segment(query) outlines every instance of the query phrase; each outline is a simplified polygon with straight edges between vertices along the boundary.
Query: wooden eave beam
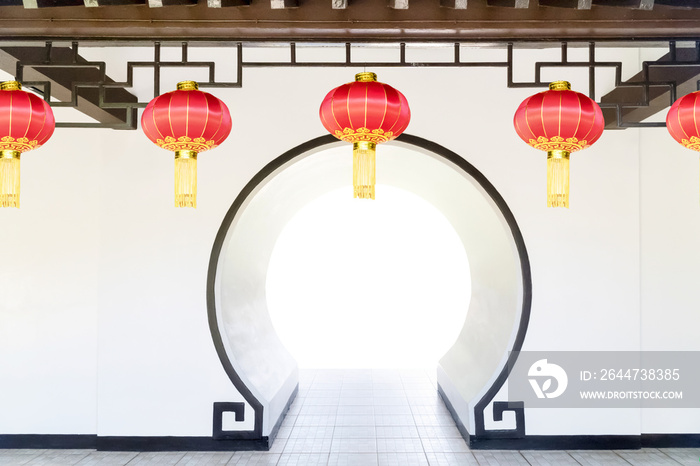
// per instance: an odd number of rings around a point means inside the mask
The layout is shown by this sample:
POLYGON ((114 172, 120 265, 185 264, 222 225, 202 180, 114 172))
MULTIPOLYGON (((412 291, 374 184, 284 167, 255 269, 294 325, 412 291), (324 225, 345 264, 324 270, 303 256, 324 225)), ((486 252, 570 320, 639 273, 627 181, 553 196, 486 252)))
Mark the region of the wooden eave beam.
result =
POLYGON ((37 0, 39 9, 28 9, 21 6, 0 6, 0 38, 85 39, 151 39, 280 40, 329 40, 333 41, 372 40, 410 41, 441 40, 445 41, 543 39, 594 40, 598 39, 685 38, 693 40, 700 36, 700 0, 697 8, 685 9, 660 5, 656 0, 652 12, 630 7, 599 7, 594 4, 591 10, 578 10, 578 0, 568 8, 539 8, 539 4, 555 0, 530 0, 527 8, 518 0, 507 0, 512 7, 488 6, 485 0, 468 0, 414 1, 409 9, 397 8, 408 5, 408 0, 391 0, 393 8, 387 8, 387 3, 374 0, 353 0, 347 4, 342 0, 334 8, 325 0, 305 0, 295 9, 295 0, 274 0, 279 8, 271 9, 272 3, 257 1, 244 8, 223 8, 243 5, 243 0, 202 0, 195 4, 169 6, 174 0, 139 0, 152 7, 112 6, 104 8, 85 8, 82 0, 37 0), (41 6, 59 2, 78 1, 80 6, 46 9, 41 6), (157 7, 161 1, 164 8, 157 7))
POLYGON ((468 0, 440 0, 440 5, 441 7, 454 9, 461 10, 467 9, 468 4, 468 0))
POLYGON ((592 0, 538 0, 540 6, 549 7, 569 8, 573 9, 584 10, 590 10, 592 6, 592 0))
POLYGON ((645 10, 653 10, 655 0, 593 0, 593 6, 599 7, 616 7, 631 8, 645 10))
POLYGON ((409 7, 409 0, 388 0, 388 7, 392 9, 401 10, 407 10, 409 7))
POLYGON ((524 8, 529 8, 530 0, 487 0, 487 5, 494 7, 502 7, 523 9, 524 8))
POLYGON ((295 8, 299 7, 298 0, 270 0, 270 6, 273 10, 276 9, 280 9, 295 8))

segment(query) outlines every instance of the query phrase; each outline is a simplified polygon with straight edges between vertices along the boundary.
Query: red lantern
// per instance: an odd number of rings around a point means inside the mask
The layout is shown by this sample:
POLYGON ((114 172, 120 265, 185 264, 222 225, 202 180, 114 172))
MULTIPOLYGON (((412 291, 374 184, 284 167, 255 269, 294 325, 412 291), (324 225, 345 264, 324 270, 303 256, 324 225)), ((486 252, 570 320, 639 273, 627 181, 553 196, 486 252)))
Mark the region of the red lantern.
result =
POLYGON ((406 128, 410 120, 410 111, 406 97, 391 86, 376 81, 377 77, 375 73, 366 72, 355 75, 355 81, 339 86, 328 93, 320 106, 320 118, 325 128, 337 138, 353 144, 353 175, 354 197, 375 199, 376 166, 375 161, 376 144, 396 139, 406 128))
POLYGON ((143 131, 150 140, 161 148, 175 152, 175 207, 196 207, 197 183, 197 154, 216 147, 224 141, 231 132, 232 124, 228 108, 222 101, 208 93, 198 90, 197 82, 185 81, 178 83, 177 90, 159 96, 152 100, 145 109, 141 120, 143 131))
POLYGON ((598 140, 604 130, 604 121, 601 109, 592 99, 580 93, 572 91, 569 83, 565 81, 557 81, 550 84, 549 90, 534 95, 524 100, 515 113, 514 124, 516 131, 523 140, 536 149, 547 151, 548 180, 547 207, 569 207, 569 163, 570 153, 587 148, 598 140))
POLYGON ((46 142, 54 132, 55 126, 54 116, 51 108, 47 102, 34 94, 22 91, 20 83, 16 81, 0 82, 0 207, 19 207, 20 187, 20 157, 22 153, 38 148, 46 142))
POLYGON ((666 125, 670 134, 675 140, 686 148, 695 151, 700 151, 700 131, 696 120, 700 119, 700 91, 696 91, 677 99, 671 107, 666 118, 666 125))

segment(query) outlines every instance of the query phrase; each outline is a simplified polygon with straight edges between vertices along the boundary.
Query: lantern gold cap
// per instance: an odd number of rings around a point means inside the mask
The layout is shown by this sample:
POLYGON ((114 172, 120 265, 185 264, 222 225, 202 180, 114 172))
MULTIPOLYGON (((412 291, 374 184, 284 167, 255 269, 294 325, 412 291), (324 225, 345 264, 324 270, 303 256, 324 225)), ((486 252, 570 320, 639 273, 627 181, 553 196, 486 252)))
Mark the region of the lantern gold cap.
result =
POLYGON ((17 81, 6 81, 0 83, 0 90, 21 90, 21 84, 17 81))
POLYGON ((16 150, 0 150, 0 159, 19 159, 21 155, 21 152, 16 150))
POLYGON ((355 81, 358 82, 372 82, 377 81, 377 77, 376 73, 370 72, 364 72, 360 73, 355 74, 355 81))
POLYGON ((182 81, 177 84, 177 90, 198 90, 199 88, 197 82, 193 81, 182 81))
POLYGON ((549 89, 552 90, 571 90, 571 84, 567 81, 554 81, 549 84, 549 89))

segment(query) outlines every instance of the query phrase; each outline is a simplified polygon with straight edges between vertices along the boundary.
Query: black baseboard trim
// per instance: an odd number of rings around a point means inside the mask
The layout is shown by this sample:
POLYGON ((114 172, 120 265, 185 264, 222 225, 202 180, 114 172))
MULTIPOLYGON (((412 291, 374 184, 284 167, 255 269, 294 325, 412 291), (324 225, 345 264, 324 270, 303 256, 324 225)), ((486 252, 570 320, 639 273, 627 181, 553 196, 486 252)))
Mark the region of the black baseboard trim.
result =
POLYGON ((104 437, 98 436, 95 447, 99 451, 265 451, 269 450, 269 440, 267 436, 260 439, 227 439, 217 440, 210 437, 104 437))
POLYGON ((641 436, 635 435, 551 435, 527 435, 523 438, 493 438, 481 439, 472 435, 469 439, 469 448, 476 450, 480 449, 485 450, 602 450, 625 449, 642 449, 642 441, 641 436))
POLYGON ((53 434, 0 434, 0 449, 95 449, 96 440, 97 436, 93 434, 75 434, 71 435, 53 434))
MULTIPOLYGON (((92 435, 1 434, 0 439, 0 449, 92 449, 100 451, 268 451, 271 442, 267 436, 257 440, 215 440, 210 437, 100 437, 92 435)), ((583 435, 561 436, 540 436, 532 435, 517 439, 479 439, 474 436, 467 436, 471 450, 597 450, 659 448, 700 448, 700 434, 643 434, 641 435, 583 435)))
POLYGON ((528 450, 604 450, 654 448, 700 448, 700 434, 643 434, 641 435, 595 435, 547 436, 529 435, 519 439, 502 439, 496 438, 480 439, 475 436, 469 436, 469 445, 471 449, 528 450))
POLYGON ((108 436, 102 437, 94 435, 45 435, 23 434, 6 434, 0 436, 0 449, 89 449, 101 451, 268 451, 270 445, 269 438, 256 439, 216 440, 211 437, 162 437, 108 436))
POLYGON ((700 434, 642 434, 641 438, 642 448, 700 448, 700 434))

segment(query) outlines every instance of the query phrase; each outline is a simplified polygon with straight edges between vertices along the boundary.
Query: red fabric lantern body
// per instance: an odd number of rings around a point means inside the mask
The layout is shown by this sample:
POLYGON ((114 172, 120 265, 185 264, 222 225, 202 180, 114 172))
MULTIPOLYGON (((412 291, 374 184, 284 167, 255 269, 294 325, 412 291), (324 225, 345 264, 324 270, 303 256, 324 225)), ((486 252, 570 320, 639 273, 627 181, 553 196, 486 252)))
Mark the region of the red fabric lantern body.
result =
POLYGON ((47 102, 34 94, 22 91, 20 83, 14 81, 0 82, 0 207, 19 207, 20 185, 20 157, 22 153, 38 148, 50 138, 55 128, 55 119, 51 108, 47 102))
POLYGON ((570 90, 570 84, 564 80, 550 83, 550 90, 536 94, 524 100, 515 113, 514 124, 517 134, 527 143, 533 147, 548 152, 548 193, 547 206, 552 207, 569 207, 569 161, 570 153, 587 148, 599 139, 604 129, 604 121, 601 109, 592 99, 580 93, 570 90))
POLYGON ((391 86, 376 81, 376 74, 365 72, 356 75, 356 81, 339 86, 328 93, 321 105, 319 113, 323 126, 332 134, 339 139, 353 144, 353 175, 354 197, 375 199, 376 166, 375 161, 376 145, 396 138, 406 129, 410 120, 410 111, 406 97, 391 86))
POLYGON ((178 90, 167 93, 157 97, 150 102, 144 111, 141 121, 143 131, 150 140, 161 148, 175 152, 175 207, 196 207, 197 181, 197 154, 218 146, 228 137, 232 128, 231 116, 227 107, 222 101, 208 93, 199 91, 196 83, 192 81, 178 82, 178 90))
POLYGON ((700 91, 696 91, 680 98, 676 100, 669 110, 666 119, 666 126, 671 136, 679 143, 688 149, 700 152, 700 130, 697 122, 700 118, 700 91))

